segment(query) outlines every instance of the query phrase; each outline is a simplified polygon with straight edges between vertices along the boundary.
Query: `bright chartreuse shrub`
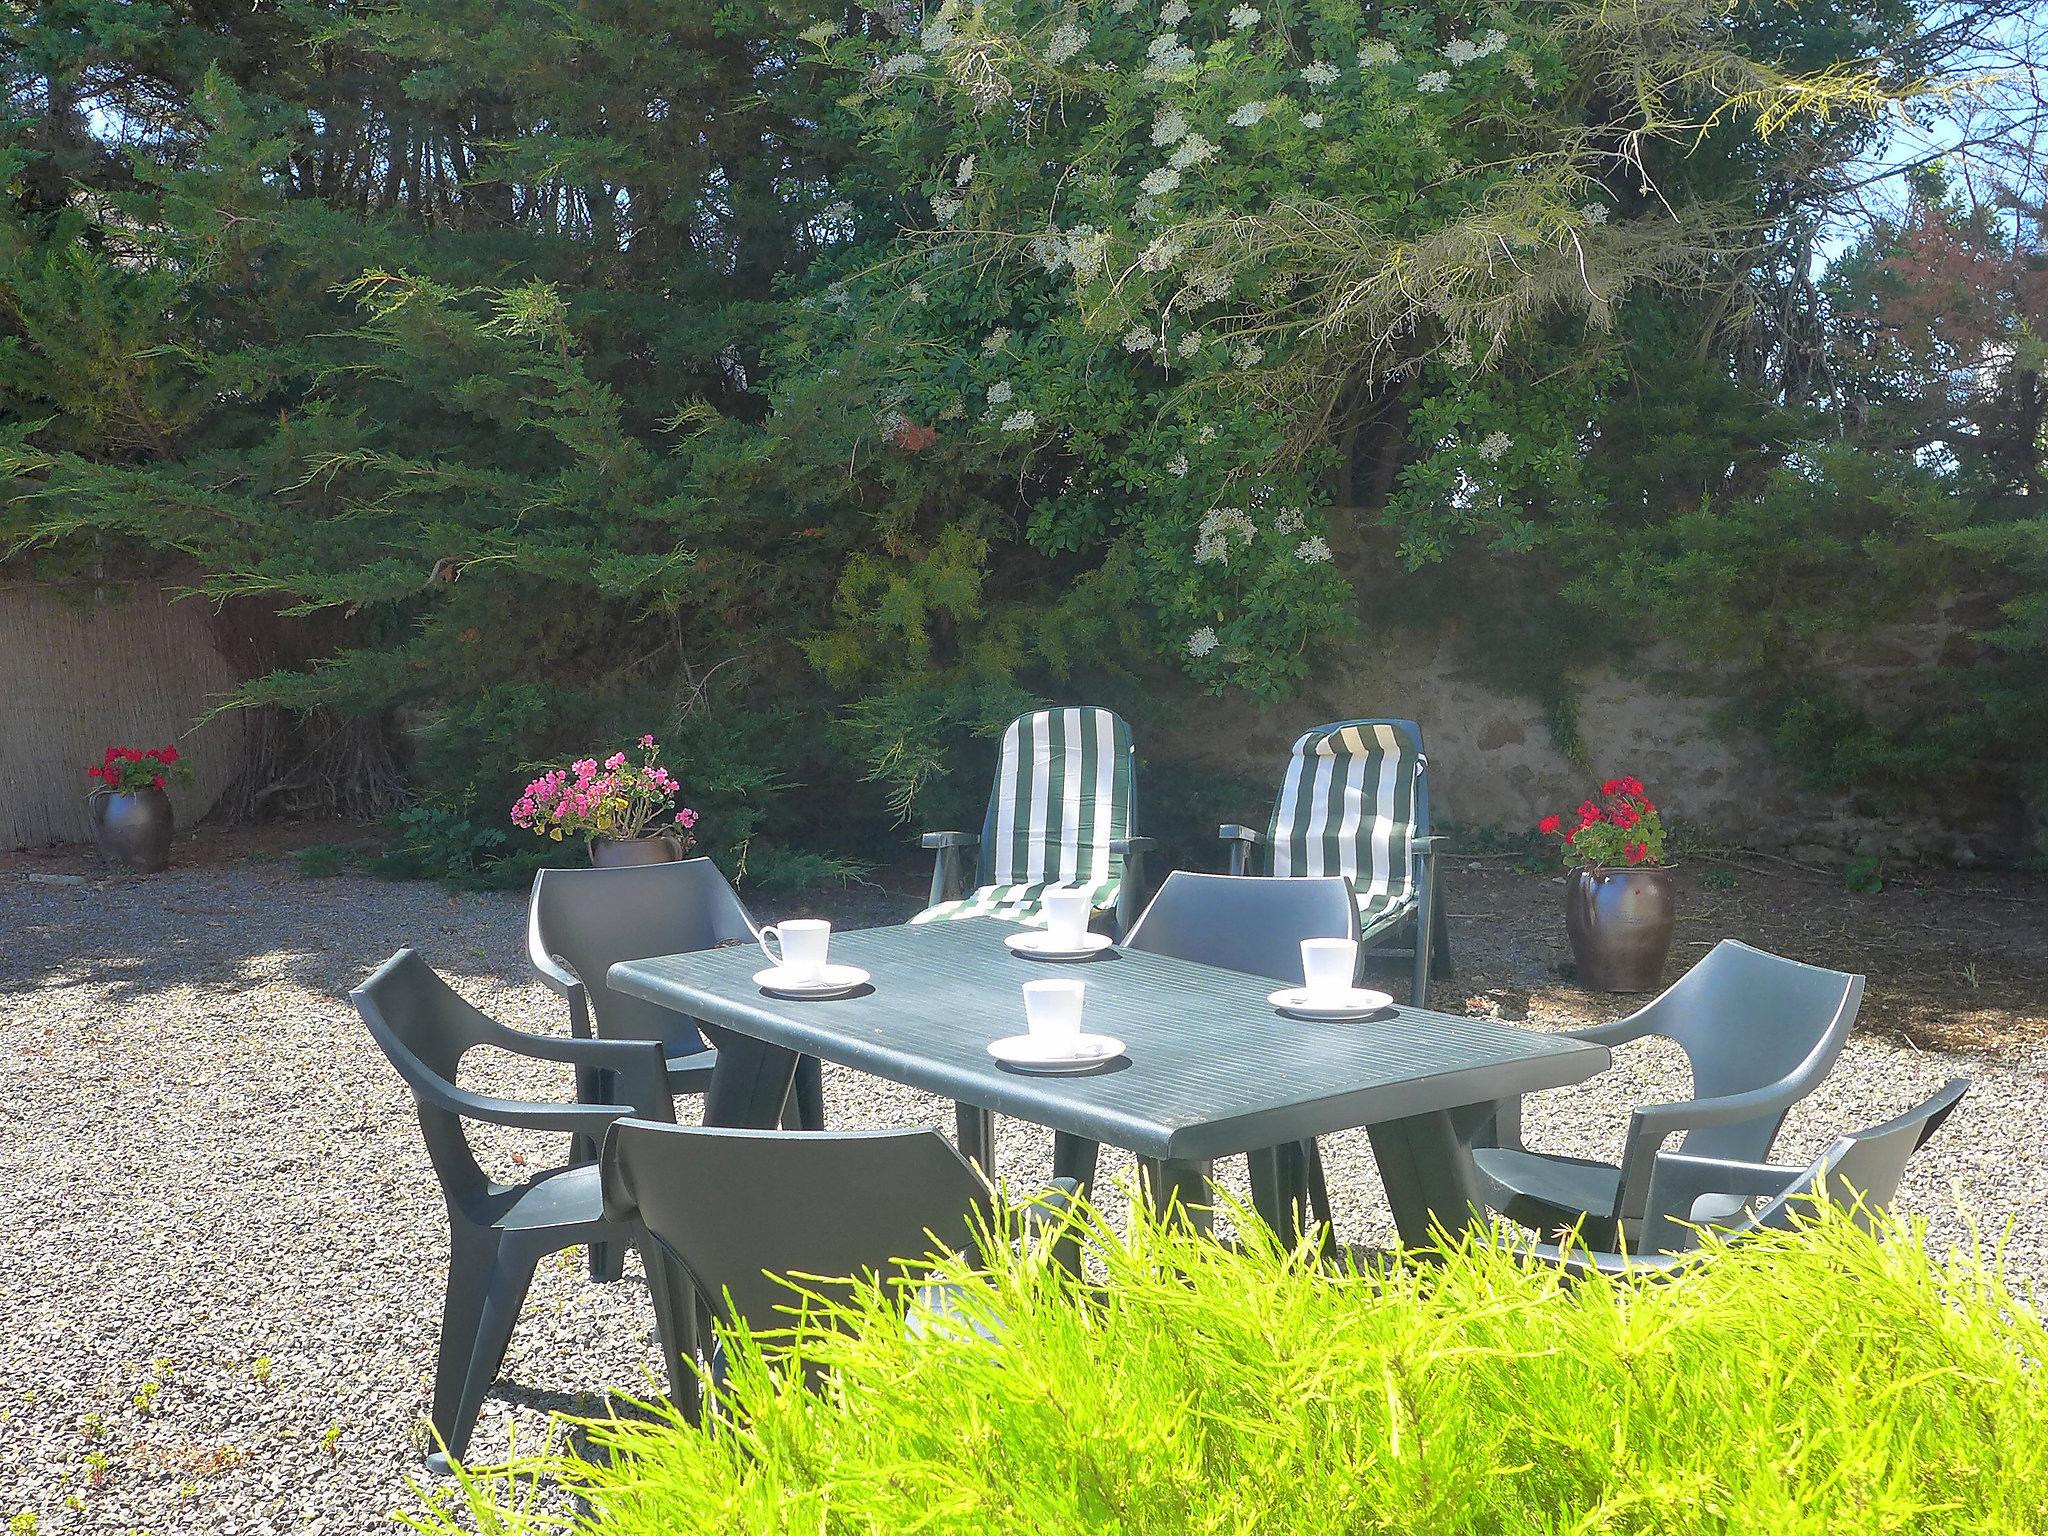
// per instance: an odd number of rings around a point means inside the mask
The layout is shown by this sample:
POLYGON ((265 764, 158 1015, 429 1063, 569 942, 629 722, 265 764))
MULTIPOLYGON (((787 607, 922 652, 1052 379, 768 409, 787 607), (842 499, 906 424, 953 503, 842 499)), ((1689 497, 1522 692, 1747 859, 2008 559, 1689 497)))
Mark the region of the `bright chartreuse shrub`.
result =
POLYGON ((1514 1532, 1951 1533, 2025 1533, 2048 1527, 2048 1330, 1983 1252, 1930 1255, 1921 1232, 1900 1226, 1878 1241, 1832 1213, 1796 1234, 1771 1234, 1728 1248, 1669 1283, 1566 1281, 1484 1240, 1376 1273, 1332 1273, 1254 1236, 1238 1249, 1138 1220, 1123 1238, 1090 1217, 1085 1241, 1099 1282, 1082 1295, 1040 1246, 1000 1260, 985 1278, 952 1263, 968 1315, 1002 1334, 998 1345, 961 1326, 903 1329, 898 1298, 871 1286, 822 1325, 816 1312, 786 1338, 735 1340, 724 1426, 710 1434, 670 1421, 616 1417, 590 1426, 601 1458, 539 1461, 471 1478, 423 1528, 629 1536, 686 1531, 1006 1536, 1514 1532), (826 1387, 806 1392, 788 1369, 789 1348, 828 1368, 826 1387), (556 1478, 588 1503, 582 1521, 555 1524, 556 1478))

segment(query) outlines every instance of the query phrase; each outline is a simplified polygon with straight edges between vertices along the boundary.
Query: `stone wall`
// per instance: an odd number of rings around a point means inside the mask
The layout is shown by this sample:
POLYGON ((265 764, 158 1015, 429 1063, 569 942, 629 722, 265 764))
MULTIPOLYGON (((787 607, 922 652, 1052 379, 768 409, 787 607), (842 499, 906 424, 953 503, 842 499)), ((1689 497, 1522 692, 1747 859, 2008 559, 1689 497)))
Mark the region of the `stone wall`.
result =
POLYGON ((211 810, 240 768, 246 726, 239 713, 196 725, 242 678, 222 653, 209 612, 201 602, 174 603, 156 587, 104 586, 84 595, 19 584, 0 584, 0 697, 6 705, 0 731, 0 850, 90 839, 91 827, 85 796, 94 783, 84 776, 111 743, 148 748, 175 741, 193 769, 193 781, 170 789, 180 825, 196 822, 211 810))
MULTIPOLYGON (((1148 754, 1275 783, 1291 741, 1309 725, 1351 717, 1404 717, 1420 724, 1428 754, 1433 818, 1523 831, 1548 812, 1569 810, 1605 777, 1636 773, 1665 812, 1718 841, 1828 862, 1867 852, 1963 861, 2008 859, 2023 849, 2028 830, 2018 809, 2005 816, 1965 808, 1942 820, 1894 820, 1852 802, 1807 791, 1759 732, 1742 729, 1726 698, 1665 654, 1653 653, 1629 673, 1599 667, 1574 674, 1578 729, 1593 771, 1576 766, 1558 746, 1542 703, 1492 686, 1460 661, 1449 638, 1402 632, 1356 641, 1334 656, 1296 700, 1267 711, 1238 699, 1202 699, 1182 731, 1142 745, 1148 754)), ((1957 628, 1937 614, 1887 637, 1893 665, 1867 676, 1871 687, 1901 698, 1922 686, 1938 686, 1930 665, 1957 628)))

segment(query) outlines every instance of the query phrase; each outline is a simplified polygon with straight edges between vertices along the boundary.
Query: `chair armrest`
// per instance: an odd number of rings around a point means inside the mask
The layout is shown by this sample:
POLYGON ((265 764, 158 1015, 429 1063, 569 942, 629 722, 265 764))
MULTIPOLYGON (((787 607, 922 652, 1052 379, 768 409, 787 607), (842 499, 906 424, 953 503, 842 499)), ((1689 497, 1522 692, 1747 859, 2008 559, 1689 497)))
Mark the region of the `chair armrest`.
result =
POLYGON ((540 932, 538 902, 530 903, 527 939, 529 959, 542 981, 566 1000, 569 1010, 572 1036, 581 1038, 593 1035, 586 989, 580 979, 549 951, 540 932))
POLYGON ((1438 834, 1415 836, 1410 840, 1411 850, 1418 854, 1434 855, 1447 840, 1445 836, 1438 834))
POLYGON ((1218 831, 1219 839, 1228 842, 1240 842, 1248 845, 1255 846, 1263 841, 1262 834, 1252 827, 1239 824, 1223 824, 1218 831))
POLYGON ((1714 1158, 1676 1152, 1660 1152, 1655 1156, 1641 1241, 1643 1251, 1679 1252, 1694 1246, 1698 1225, 1692 1214, 1701 1197, 1717 1195, 1736 1197, 1777 1197, 1793 1186, 1807 1171, 1801 1168, 1714 1158))
POLYGON ((956 831, 936 831, 924 833, 921 838, 921 846, 928 849, 945 849, 971 847, 980 843, 979 834, 956 831))
POLYGON ((1603 1024, 1563 1030, 1559 1033, 1568 1038, 1610 1046, 1629 1043, 1642 1038, 1654 1032, 1649 1023, 1643 1019, 1640 1012, 1603 1024))
POLYGON ((606 1040, 530 1034, 490 1021, 491 1027, 483 1032, 483 1042, 524 1057, 570 1065, 583 1069, 599 1069, 614 1073, 623 1098, 640 1115, 656 1118, 672 1118, 672 1106, 668 1090, 666 1048, 661 1041, 633 1039, 606 1040))
POLYGON ((1110 851, 1113 855, 1126 856, 1153 851, 1158 846, 1155 839, 1143 835, 1111 840, 1110 851))
POLYGON ((1737 1123, 1791 1107, 1807 1090, 1799 1075, 1741 1093, 1638 1107, 1631 1116, 1620 1167, 1622 1175, 1614 1217, 1625 1222, 1639 1219, 1645 1215, 1655 1160, 1668 1136, 1682 1131, 1737 1123))

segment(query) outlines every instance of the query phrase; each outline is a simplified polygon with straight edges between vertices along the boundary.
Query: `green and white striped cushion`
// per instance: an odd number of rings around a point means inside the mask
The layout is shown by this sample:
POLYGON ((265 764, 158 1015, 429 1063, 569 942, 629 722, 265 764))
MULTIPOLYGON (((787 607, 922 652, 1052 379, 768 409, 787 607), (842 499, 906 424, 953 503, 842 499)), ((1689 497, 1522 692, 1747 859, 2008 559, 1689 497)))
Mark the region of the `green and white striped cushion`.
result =
POLYGON ((1418 898, 1413 883, 1412 841, 1415 836, 1415 790, 1423 759, 1411 739, 1388 724, 1320 725, 1296 740, 1268 832, 1273 876, 1349 876, 1355 885, 1363 934, 1368 936, 1409 914, 1418 898))
POLYGON ((1110 844, 1129 835, 1132 788, 1131 742, 1127 725, 1112 712, 1090 706, 1037 712, 1014 721, 1005 733, 982 838, 980 884, 968 897, 930 907, 910 920, 917 923, 988 915, 1041 925, 1043 892, 1052 885, 1085 885, 1097 911, 1114 907, 1122 876, 1123 856, 1110 852, 1110 844))

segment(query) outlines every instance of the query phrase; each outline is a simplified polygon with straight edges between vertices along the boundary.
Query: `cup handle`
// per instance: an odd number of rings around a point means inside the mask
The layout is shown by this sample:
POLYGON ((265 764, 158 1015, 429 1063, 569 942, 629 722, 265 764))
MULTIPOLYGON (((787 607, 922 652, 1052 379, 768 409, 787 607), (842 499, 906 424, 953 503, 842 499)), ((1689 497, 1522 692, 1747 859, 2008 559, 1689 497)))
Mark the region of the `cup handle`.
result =
POLYGON ((775 925, 768 925, 761 928, 756 935, 758 944, 773 968, 781 969, 784 963, 781 956, 776 951, 769 948, 768 939, 770 935, 774 935, 779 947, 780 935, 775 925))

